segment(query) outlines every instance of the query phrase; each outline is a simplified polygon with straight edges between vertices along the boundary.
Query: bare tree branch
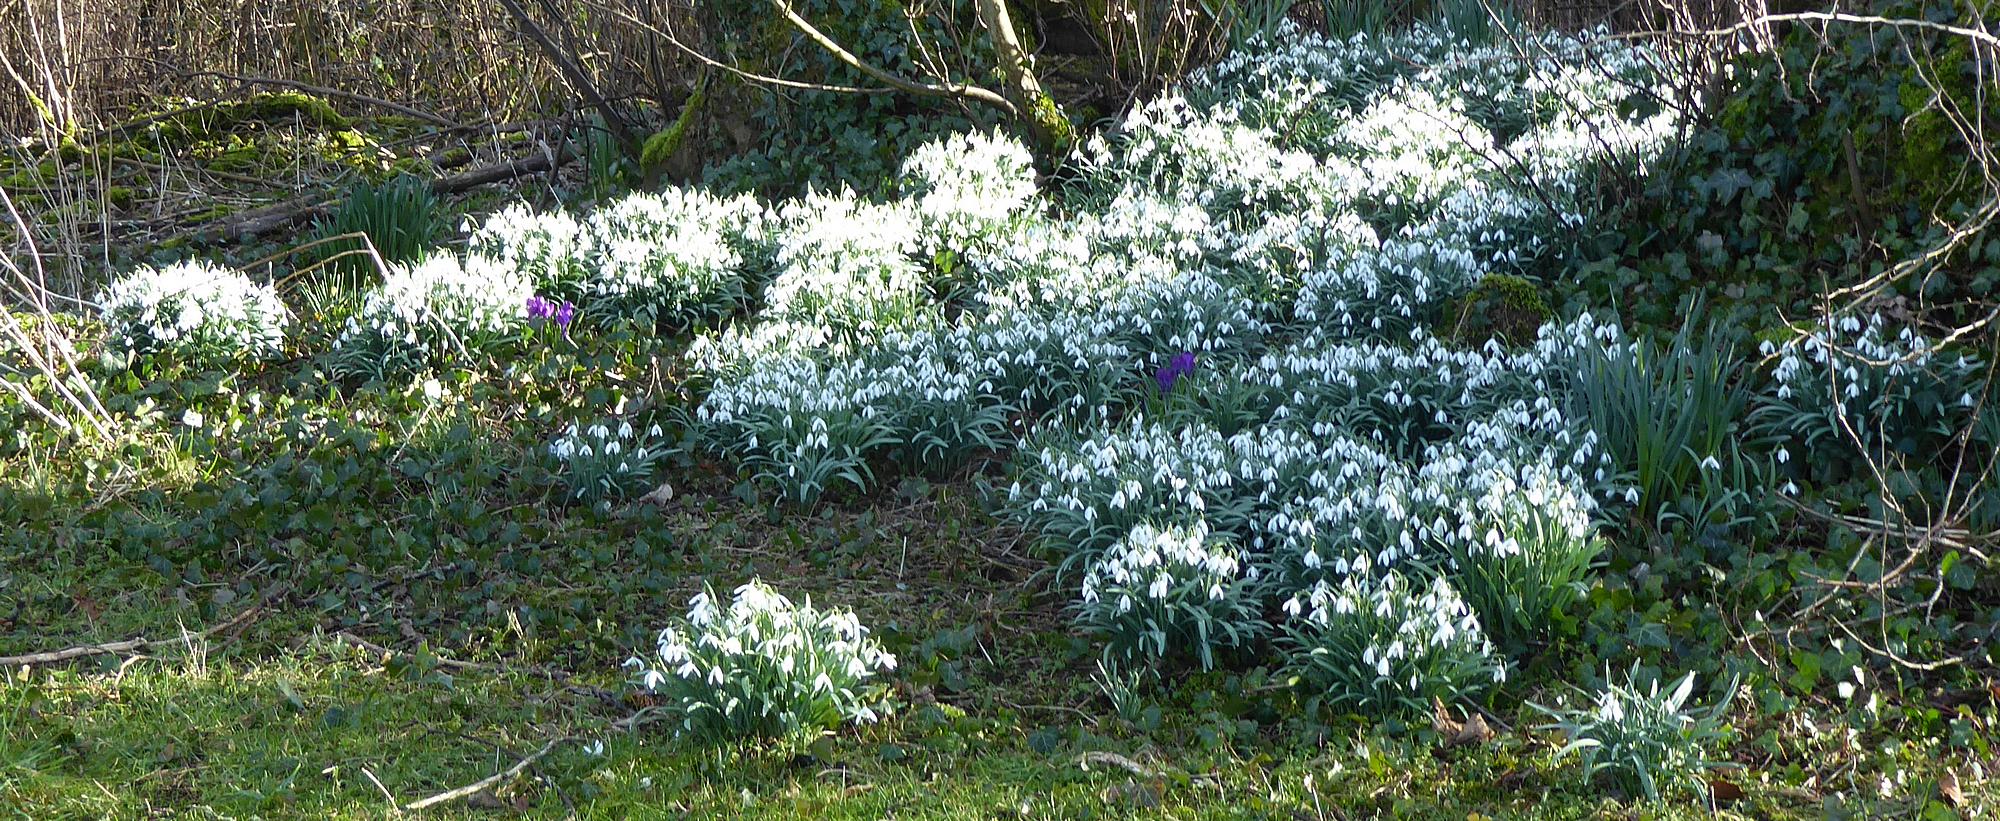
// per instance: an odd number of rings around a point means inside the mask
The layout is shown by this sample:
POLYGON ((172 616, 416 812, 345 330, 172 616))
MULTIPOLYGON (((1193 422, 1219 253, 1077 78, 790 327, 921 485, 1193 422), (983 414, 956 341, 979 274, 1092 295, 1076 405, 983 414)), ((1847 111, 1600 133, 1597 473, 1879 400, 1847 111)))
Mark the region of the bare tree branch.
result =
POLYGON ((567 735, 549 741, 538 751, 523 758, 505 770, 470 784, 413 802, 405 806, 405 810, 414 811, 474 795, 500 785, 518 776, 561 744, 575 739, 567 735))
POLYGON ((887 85, 904 92, 926 96, 962 98, 979 102, 1003 111, 1010 117, 1019 118, 1021 113, 1014 103, 1001 94, 985 88, 968 84, 931 84, 908 80, 865 62, 830 38, 791 8, 787 0, 771 0, 772 4, 800 31, 842 62, 887 85))
POLYGON ((519 24, 522 31, 528 38, 534 41, 589 105, 603 115, 607 127, 628 155, 636 157, 640 154, 640 143, 624 115, 605 98, 568 52, 555 42, 545 29, 535 22, 517 0, 499 0, 519 24))
POLYGON ((663 39, 678 50, 704 64, 753 83, 820 92, 860 94, 878 94, 897 90, 888 86, 849 86, 806 82, 756 73, 722 62, 683 42, 672 33, 636 17, 624 10, 596 0, 583 0, 591 6, 663 39))

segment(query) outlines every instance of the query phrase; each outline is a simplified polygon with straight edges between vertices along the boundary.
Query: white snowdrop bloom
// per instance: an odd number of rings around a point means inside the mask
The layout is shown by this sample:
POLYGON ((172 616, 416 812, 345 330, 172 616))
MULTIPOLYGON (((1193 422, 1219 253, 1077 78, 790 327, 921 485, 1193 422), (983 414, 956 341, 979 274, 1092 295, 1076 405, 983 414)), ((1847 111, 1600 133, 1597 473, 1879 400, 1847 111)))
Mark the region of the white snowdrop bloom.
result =
POLYGON ((1172 654, 1198 657, 1205 666, 1212 665, 1216 651, 1245 644, 1261 633, 1252 615, 1256 606, 1244 587, 1257 577, 1244 563, 1242 552, 1210 539, 1206 525, 1161 528, 1141 522, 1086 568, 1076 609, 1077 624, 1123 650, 1130 660, 1158 659, 1172 654))
POLYGON ((440 255, 413 265, 392 267, 380 283, 369 291, 360 310, 334 344, 351 369, 380 371, 387 359, 410 364, 457 357, 478 351, 483 343, 517 329, 524 321, 532 287, 525 276, 489 258, 440 255))
POLYGON ((203 262, 181 262, 161 268, 141 267, 116 279, 94 297, 109 332, 108 345, 139 356, 169 350, 203 361, 269 358, 281 352, 290 316, 272 285, 257 283, 237 271, 203 262))
POLYGON ((1336 585, 1322 582, 1299 595, 1310 609, 1289 628, 1287 643, 1306 654, 1295 658, 1294 667, 1317 685, 1334 688, 1327 694, 1336 701, 1364 708, 1427 703, 1430 694, 1487 686, 1504 680, 1505 670, 1480 628, 1478 619, 1442 578, 1422 588, 1393 573, 1379 580, 1351 577, 1336 585), (1366 670, 1366 679, 1349 678, 1351 670, 1366 670))
MULTIPOLYGON (((880 468, 949 473, 978 454, 1016 450, 1008 514, 1067 556, 1062 575, 1077 579, 1077 622, 1129 659, 1211 650, 1216 636, 1300 630, 1295 661, 1321 646, 1308 636, 1335 623, 1367 631, 1371 676, 1355 697, 1376 705, 1504 677, 1468 607, 1451 588, 1411 589, 1400 568, 1514 558, 1552 543, 1588 544, 1599 504, 1639 490, 1615 484, 1596 439, 1562 402, 1578 352, 1632 344, 1612 322, 1549 323, 1531 339, 1469 348, 1440 339, 1425 326, 1492 274, 1544 275, 1595 217, 1592 170, 1603 161, 1644 163, 1672 137, 1672 118, 1626 115, 1659 84, 1641 48, 1549 34, 1529 61, 1509 49, 1470 46, 1427 26, 1392 35, 1329 40, 1287 24, 1257 52, 1234 53, 1080 146, 1066 210, 1035 192, 1032 168, 1009 141, 972 134, 928 144, 905 162, 902 200, 874 203, 847 192, 813 194, 778 208, 761 235, 774 273, 760 317, 698 336, 688 362, 712 384, 686 436, 803 503, 833 484, 881 482, 880 468), (1497 133, 1528 183, 1493 167, 1497 133), (1186 613, 1201 613, 1237 631, 1190 631, 1186 613), (1155 377, 1185 353, 1197 362, 1192 373, 1155 377), (931 259, 957 259, 951 281, 939 281, 931 259)), ((584 260, 653 259, 654 250, 598 248, 601 219, 578 231, 584 260)), ((758 252, 723 229, 720 247, 745 259, 758 252)))
POLYGON ((1946 417, 1943 427, 1958 428, 1969 422, 1969 410, 1978 403, 1964 385, 1977 384, 1983 365, 1972 356, 1939 357, 1939 344, 1910 326, 1891 327, 1879 314, 1864 319, 1848 312, 1821 316, 1795 336, 1776 344, 1770 373, 1777 386, 1763 398, 1774 421, 1770 431, 1786 436, 1794 443, 1847 440, 1847 434, 1832 421, 1843 415, 1852 422, 1865 450, 1871 451, 1891 441, 1927 436, 1921 432, 1946 417), (1956 390, 1962 393, 1955 401, 1918 398, 1956 390))
POLYGON ((911 197, 934 242, 961 245, 994 229, 1027 206, 1037 193, 1032 153, 1018 139, 980 133, 959 133, 923 144, 904 160, 901 171, 906 196, 911 197))
POLYGON ((814 193, 781 209, 775 235, 777 273, 765 291, 765 317, 821 323, 839 330, 869 336, 898 326, 915 315, 927 300, 923 270, 912 256, 920 237, 920 224, 907 206, 869 203, 845 190, 835 194, 814 193))
POLYGON ((861 687, 868 678, 894 667, 894 658, 880 649, 850 613, 816 611, 810 604, 796 605, 757 582, 738 588, 725 609, 706 591, 694 597, 683 630, 674 626, 660 632, 657 669, 643 658, 627 664, 641 670, 641 682, 660 695, 685 718, 680 730, 712 737, 718 732, 748 727, 774 734, 827 719, 857 723, 875 720, 878 716, 861 687))
POLYGON ((492 215, 472 231, 469 246, 474 255, 491 258, 501 267, 521 274, 538 290, 559 298, 583 301, 590 312, 611 317, 687 321, 721 315, 745 299, 747 258, 766 253, 771 215, 751 196, 725 198, 678 187, 655 193, 634 193, 612 201, 580 220, 562 212, 538 213, 517 204, 492 215))

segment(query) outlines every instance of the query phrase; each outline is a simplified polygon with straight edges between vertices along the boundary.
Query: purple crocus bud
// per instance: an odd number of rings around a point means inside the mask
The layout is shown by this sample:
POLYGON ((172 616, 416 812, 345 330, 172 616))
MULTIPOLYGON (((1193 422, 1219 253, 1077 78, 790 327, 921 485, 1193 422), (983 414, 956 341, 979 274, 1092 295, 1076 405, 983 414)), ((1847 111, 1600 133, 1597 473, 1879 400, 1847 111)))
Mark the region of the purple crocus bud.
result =
POLYGON ((575 316, 575 306, 572 302, 565 300, 559 307, 553 310, 553 319, 560 328, 567 330, 575 316))
POLYGON ((532 320, 545 319, 551 316, 554 306, 550 301, 538 295, 534 295, 529 298, 526 305, 528 317, 532 320))
POLYGON ((1155 378, 1163 395, 1169 393, 1180 377, 1192 375, 1195 364, 1195 356, 1193 352, 1183 351, 1175 356, 1167 365, 1156 372, 1155 378))

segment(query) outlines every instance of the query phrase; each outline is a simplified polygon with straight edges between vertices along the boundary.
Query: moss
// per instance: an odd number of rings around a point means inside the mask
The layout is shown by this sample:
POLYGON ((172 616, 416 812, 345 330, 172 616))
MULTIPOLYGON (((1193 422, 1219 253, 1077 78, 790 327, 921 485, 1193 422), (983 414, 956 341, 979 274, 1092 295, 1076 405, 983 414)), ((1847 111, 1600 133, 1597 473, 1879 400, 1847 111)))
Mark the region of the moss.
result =
POLYGON ((48 158, 0 179, 0 187, 11 189, 35 189, 44 187, 60 177, 62 164, 54 158, 48 158))
POLYGON ((216 220, 230 215, 236 212, 236 208, 225 205, 218 205, 192 215, 187 219, 192 223, 201 223, 216 220))
POLYGON ((296 119, 325 129, 346 129, 351 127, 350 122, 336 111, 327 100, 300 92, 284 91, 271 93, 254 94, 247 100, 237 105, 237 121, 251 120, 264 121, 284 119, 296 119))
POLYGON ((677 153, 684 143, 695 116, 706 99, 706 82, 697 87, 684 104, 674 121, 663 130, 650 136, 642 147, 640 161, 642 170, 650 177, 656 173, 677 153))
POLYGON ((1456 302, 1450 313, 1452 320, 1452 337, 1461 344, 1480 345, 1495 338, 1510 344, 1525 344, 1534 340, 1539 329, 1553 318, 1554 314, 1537 285, 1525 278, 1513 275, 1489 274, 1456 302))
POLYGON ((105 191, 104 200, 109 206, 123 210, 132 208, 136 201, 136 193, 133 188, 125 186, 111 186, 105 191))
POLYGON ((105 158, 123 158, 149 162, 159 158, 159 153, 145 143, 133 140, 117 140, 99 144, 95 150, 98 155, 105 158))
POLYGON ((1043 144, 1038 147, 1046 157, 1061 157, 1067 155, 1076 142, 1076 131, 1074 126, 1051 96, 1044 92, 1035 100, 1026 116, 1031 120, 1031 126, 1043 144))
POLYGON ((256 93, 243 100, 206 106, 193 106, 164 116, 148 127, 159 140, 168 144, 184 146, 215 140, 236 131, 243 124, 295 120, 316 128, 338 130, 352 128, 349 120, 338 113, 326 100, 299 92, 256 93))
MULTIPOLYGON (((1922 66, 1921 77, 1917 71, 1907 71, 1898 90, 1898 100, 1907 115, 1898 148, 1901 177, 1914 183, 1915 193, 1925 205, 1953 202, 1972 193, 1980 181, 1967 165, 1970 154, 1959 131, 1933 101, 1936 93, 1923 78, 1942 78, 1942 91, 1955 109, 1970 114, 1978 111, 1980 96, 1975 86, 1981 77, 1968 38, 1953 38, 1922 66)), ((2000 100, 1987 94, 1987 121, 2000 120, 2000 100)))
POLYGON ((245 174, 258 171, 266 167, 265 158, 269 150, 260 142, 246 140, 236 135, 230 135, 223 143, 210 149, 213 153, 205 159, 205 165, 211 169, 228 173, 245 174))
POLYGON ((393 156, 382 149, 376 141, 366 134, 356 129, 343 129, 324 134, 315 142, 314 151, 322 160, 348 166, 371 180, 379 182, 391 178, 394 174, 393 156))

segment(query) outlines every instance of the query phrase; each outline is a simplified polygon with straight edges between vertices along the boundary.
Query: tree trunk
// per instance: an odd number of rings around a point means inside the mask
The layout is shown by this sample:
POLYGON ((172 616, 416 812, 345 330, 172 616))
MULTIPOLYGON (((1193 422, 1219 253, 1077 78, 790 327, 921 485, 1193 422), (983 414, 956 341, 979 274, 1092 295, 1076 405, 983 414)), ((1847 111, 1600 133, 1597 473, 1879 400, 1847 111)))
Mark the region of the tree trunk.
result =
POLYGON ((980 24, 987 30, 1003 75, 1003 93, 1013 104, 1019 118, 1028 130, 1038 152, 1046 156, 1058 156, 1067 151, 1074 140, 1074 128, 1053 99, 1042 89, 1013 25, 1005 0, 975 0, 980 24))

